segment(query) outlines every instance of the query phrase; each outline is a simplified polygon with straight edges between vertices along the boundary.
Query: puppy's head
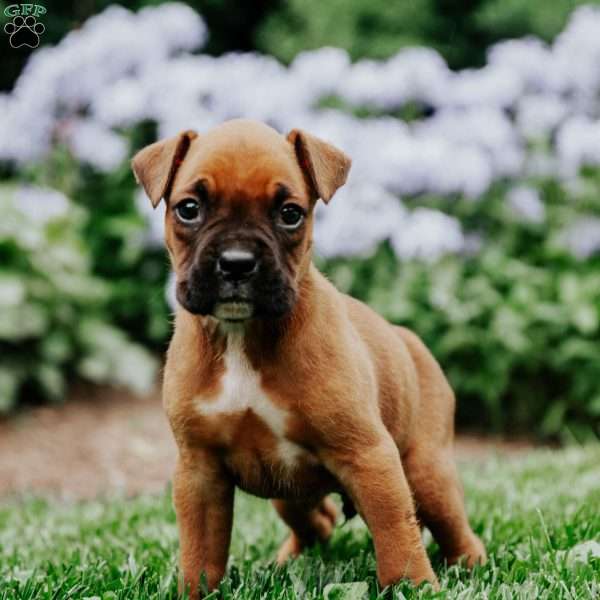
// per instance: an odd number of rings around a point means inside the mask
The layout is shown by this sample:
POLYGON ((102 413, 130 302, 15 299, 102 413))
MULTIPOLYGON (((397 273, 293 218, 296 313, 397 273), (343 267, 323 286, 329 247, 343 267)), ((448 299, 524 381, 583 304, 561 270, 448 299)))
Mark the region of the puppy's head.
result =
POLYGON ((350 167, 350 159, 342 152, 326 142, 299 130, 293 130, 286 138, 264 124, 243 120, 228 121, 203 136, 190 131, 145 147, 133 158, 132 165, 136 176, 155 207, 163 199, 166 203, 166 242, 177 277, 177 299, 184 308, 193 313, 214 316, 221 320, 236 321, 257 317, 281 317, 291 310, 298 295, 299 283, 309 264, 312 241, 313 208, 318 197, 327 202, 345 181, 350 167))

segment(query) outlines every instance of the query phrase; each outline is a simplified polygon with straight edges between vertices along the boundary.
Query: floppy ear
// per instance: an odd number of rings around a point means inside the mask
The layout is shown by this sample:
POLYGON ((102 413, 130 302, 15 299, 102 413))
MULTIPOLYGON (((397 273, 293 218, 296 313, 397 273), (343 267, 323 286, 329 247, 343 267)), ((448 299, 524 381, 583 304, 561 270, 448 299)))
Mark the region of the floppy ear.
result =
POLYGON ((154 208, 158 205, 161 199, 168 196, 177 170, 185 156, 192 141, 197 135, 195 131, 189 130, 170 138, 156 142, 140 150, 132 159, 132 169, 138 183, 142 185, 154 208))
POLYGON ((288 134, 287 139, 293 144, 297 159, 307 179, 316 198, 320 198, 327 203, 335 193, 346 181, 351 164, 351 159, 343 152, 332 145, 316 137, 301 130, 295 129, 288 134))

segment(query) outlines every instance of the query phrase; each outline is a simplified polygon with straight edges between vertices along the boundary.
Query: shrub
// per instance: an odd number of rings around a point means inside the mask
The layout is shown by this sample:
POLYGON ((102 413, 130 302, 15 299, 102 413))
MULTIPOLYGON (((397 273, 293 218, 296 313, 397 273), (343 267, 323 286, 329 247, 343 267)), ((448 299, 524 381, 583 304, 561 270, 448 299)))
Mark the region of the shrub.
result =
POLYGON ((94 274, 108 284, 111 305, 110 316, 111 322, 129 333, 134 339, 155 350, 163 351, 171 330, 170 313, 165 296, 164 289, 168 266, 168 259, 161 239, 160 245, 149 243, 146 220, 136 204, 134 192, 137 188, 127 162, 107 174, 101 174, 91 169, 84 169, 72 192, 73 200, 87 209, 89 216, 83 232, 88 246, 94 274))
POLYGON ((255 36, 257 48, 288 63, 300 52, 327 46, 344 47, 355 60, 366 58, 382 59, 390 57, 400 49, 409 46, 429 46, 439 51, 453 69, 484 65, 488 47, 499 40, 531 35, 550 41, 562 30, 573 8, 581 4, 595 4, 599 0, 556 0, 550 3, 539 0, 471 0, 464 2, 449 0, 412 0, 408 2, 388 2, 384 0, 337 0, 326 2, 315 0, 288 0, 267 14, 257 25, 255 36))
POLYGON ((110 289, 106 282, 92 274, 90 255, 83 233, 87 219, 87 212, 74 204, 60 193, 32 187, 1 186, 0 191, 0 341, 0 412, 7 412, 26 392, 34 396, 57 400, 63 398, 65 385, 69 378, 78 377, 93 381, 126 385, 141 391, 147 390, 154 380, 156 361, 142 348, 131 343, 122 331, 110 325, 106 317, 109 311, 110 289))
MULTIPOLYGON (((600 0, 555 0, 550 4, 542 0, 470 0, 462 3, 452 0, 415 0, 392 3, 381 0, 332 0, 326 3, 315 0, 259 0, 243 3, 232 0, 187 0, 187 4, 203 16, 211 32, 205 51, 215 56, 224 52, 258 50, 277 57, 284 62, 291 62, 299 52, 324 46, 335 46, 347 49, 353 58, 387 58, 403 47, 426 45, 437 49, 454 69, 484 65, 486 48, 497 40, 532 35, 550 41, 562 30, 570 12, 578 5, 596 3, 600 0)), ((55 0, 43 18, 45 29, 41 44, 56 44, 71 30, 80 27, 88 18, 114 4, 120 4, 134 10, 158 4, 155 0, 135 0, 128 3, 98 0, 92 3, 77 3, 55 0)), ((10 89, 26 62, 29 53, 12 49, 4 57, 0 78, 0 90, 10 89)))
MULTIPOLYGON (((254 49, 254 32, 268 12, 279 5, 279 1, 267 0, 258 0, 240 3, 235 0, 188 0, 187 4, 204 16, 212 34, 207 45, 207 51, 212 54, 218 54, 229 51, 249 51, 254 49)), ((115 4, 121 4, 136 11, 145 6, 153 6, 159 3, 155 0, 135 0, 127 2, 116 2, 112 0, 96 0, 92 2, 75 2, 64 0, 54 0, 46 5, 48 10, 42 19, 45 29, 41 41, 41 45, 56 44, 70 31, 79 27, 89 18, 115 4)), ((18 50, 12 48, 4 53, 2 67, 0 71, 0 90, 10 89, 22 70, 28 58, 29 52, 22 48, 18 50)), ((1 11, 10 3, 2 2, 0 7, 1 11)))
POLYGON ((491 41, 533 35, 546 41, 550 42, 560 33, 574 8, 581 4, 598 4, 598 0, 554 0, 551 5, 541 0, 487 0, 481 4, 473 16, 474 25, 491 41))
MULTIPOLYGON (((540 183, 545 209, 543 220, 531 220, 508 207, 506 186, 499 186, 479 202, 461 200, 454 204, 451 211, 466 224, 470 235, 486 235, 486 244, 471 256, 447 256, 429 263, 422 261, 397 262, 389 245, 382 245, 370 259, 339 259, 322 263, 325 270, 339 287, 367 302, 390 320, 416 330, 444 367, 458 396, 458 422, 465 426, 515 433, 533 432, 541 438, 600 436, 600 389, 597 383, 597 367, 600 363, 600 257, 575 256, 566 247, 569 236, 583 236, 590 212, 600 213, 600 172, 589 173, 586 191, 579 197, 550 181, 540 183)), ((600 238, 600 225, 596 224, 595 238, 600 238)))

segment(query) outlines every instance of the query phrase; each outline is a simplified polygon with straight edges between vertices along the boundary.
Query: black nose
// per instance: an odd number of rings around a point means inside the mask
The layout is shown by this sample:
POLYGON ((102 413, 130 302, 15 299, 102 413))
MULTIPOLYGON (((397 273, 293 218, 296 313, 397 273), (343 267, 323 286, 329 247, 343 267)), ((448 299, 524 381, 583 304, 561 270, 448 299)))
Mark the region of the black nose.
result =
POLYGON ((251 252, 239 249, 230 249, 222 252, 218 260, 217 269, 224 279, 233 281, 237 281, 249 278, 257 271, 258 265, 256 258, 251 252))

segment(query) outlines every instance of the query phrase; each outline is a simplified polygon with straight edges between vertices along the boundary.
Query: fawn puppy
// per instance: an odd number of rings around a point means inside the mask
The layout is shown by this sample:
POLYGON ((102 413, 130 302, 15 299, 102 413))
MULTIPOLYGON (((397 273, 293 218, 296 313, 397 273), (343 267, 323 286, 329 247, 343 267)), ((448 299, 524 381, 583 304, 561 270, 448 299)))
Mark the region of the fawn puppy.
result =
POLYGON ((468 565, 485 561, 485 548, 469 527, 453 457, 454 396, 439 366, 418 337, 406 329, 390 325, 367 306, 337 291, 317 270, 311 260, 314 206, 319 198, 326 204, 345 181, 352 161, 339 149, 299 129, 284 136, 262 123, 233 119, 204 134, 187 131, 144 148, 132 159, 134 173, 154 205, 166 201, 166 243, 177 278, 178 307, 164 375, 164 404, 179 451, 172 490, 180 534, 182 582, 197 595, 200 575, 204 571, 210 588, 217 586, 226 569, 231 531, 235 486, 273 501, 274 507, 292 531, 277 555, 280 562, 296 555, 308 544, 329 538, 336 520, 336 509, 328 494, 338 491, 344 495, 347 511, 358 510, 373 536, 379 582, 385 586, 403 578, 438 585, 421 539, 420 523, 430 528, 449 563, 464 557, 468 565))

